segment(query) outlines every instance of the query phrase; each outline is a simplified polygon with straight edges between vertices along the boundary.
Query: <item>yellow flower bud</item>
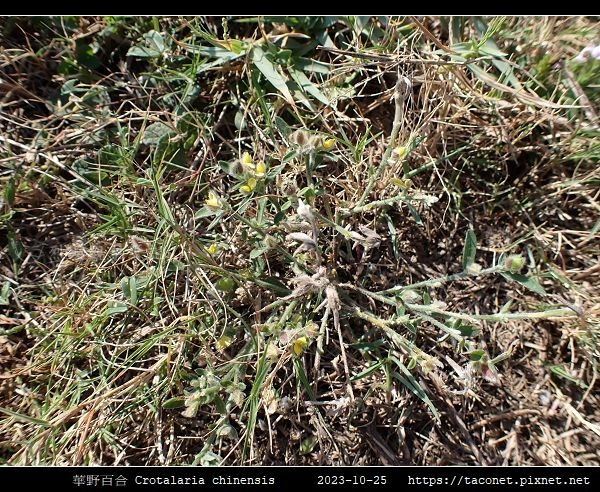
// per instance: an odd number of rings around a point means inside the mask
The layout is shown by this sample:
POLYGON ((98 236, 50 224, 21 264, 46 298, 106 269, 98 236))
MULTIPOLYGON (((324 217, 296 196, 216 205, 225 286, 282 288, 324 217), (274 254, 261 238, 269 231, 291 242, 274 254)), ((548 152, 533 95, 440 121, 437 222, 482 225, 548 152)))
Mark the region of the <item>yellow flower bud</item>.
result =
POLYGON ((406 155, 407 151, 408 150, 406 146, 399 146, 395 148, 394 148, 392 152, 392 159, 396 161, 400 159, 406 155))
POLYGON ((265 175, 266 171, 266 166, 264 162, 260 161, 259 161, 256 166, 256 168, 255 175, 258 177, 262 177, 265 175))
POLYGON ((210 246, 206 247, 205 248, 205 249, 210 256, 214 255, 217 251, 217 245, 216 243, 212 243, 210 246))
POLYGON ((253 167, 252 163, 252 159, 249 153, 244 151, 241 161, 243 165, 249 167, 253 167))
POLYGON ((256 178, 251 177, 246 181, 246 184, 242 185, 239 189, 244 193, 250 193, 255 189, 257 182, 256 178))
POLYGON ((335 144, 336 143, 335 139, 331 138, 327 138, 329 139, 324 139, 322 143, 322 147, 324 150, 328 150, 332 148, 335 144))
POLYGON ((392 178, 391 178, 390 182, 404 191, 409 190, 413 183, 411 179, 405 179, 394 177, 392 178))
POLYGON ((214 210, 222 208, 222 204, 220 199, 218 195, 214 192, 213 191, 209 191, 208 197, 205 201, 206 206, 214 210))
POLYGON ((304 337, 300 337, 294 341, 292 348, 293 353, 297 356, 300 356, 308 345, 309 341, 307 337, 303 336, 304 337))
POLYGON ((231 345, 232 341, 232 337, 228 335, 223 335, 217 340, 216 347, 218 351, 222 351, 224 350, 231 345))

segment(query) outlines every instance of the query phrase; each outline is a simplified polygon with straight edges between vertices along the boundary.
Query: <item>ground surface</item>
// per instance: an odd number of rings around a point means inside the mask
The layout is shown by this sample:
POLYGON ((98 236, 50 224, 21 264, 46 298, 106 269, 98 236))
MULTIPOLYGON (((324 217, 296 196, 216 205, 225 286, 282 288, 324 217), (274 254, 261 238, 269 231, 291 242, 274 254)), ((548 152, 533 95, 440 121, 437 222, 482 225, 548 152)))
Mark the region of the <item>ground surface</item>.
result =
POLYGON ((598 18, 571 18, 105 18, 0 18, 0 444, 0 462, 15 464, 235 464, 600 465, 600 406, 597 382, 600 291, 599 245, 599 59, 574 60, 583 48, 598 41, 598 18))

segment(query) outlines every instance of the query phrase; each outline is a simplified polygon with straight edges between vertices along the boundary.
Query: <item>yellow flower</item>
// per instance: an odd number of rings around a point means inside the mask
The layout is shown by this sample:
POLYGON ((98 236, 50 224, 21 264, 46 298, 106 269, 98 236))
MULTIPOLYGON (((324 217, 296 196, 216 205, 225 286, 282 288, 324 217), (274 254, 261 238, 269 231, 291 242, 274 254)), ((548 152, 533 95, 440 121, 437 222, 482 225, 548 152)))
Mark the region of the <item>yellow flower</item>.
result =
POLYGON ((216 243, 212 243, 210 246, 204 248, 208 252, 208 254, 212 256, 213 255, 217 252, 217 245, 216 243))
POLYGON ((217 340, 216 347, 218 351, 222 351, 224 350, 231 345, 232 341, 232 337, 228 335, 223 335, 217 340))
POLYGON ((239 189, 244 193, 249 193, 251 192, 255 189, 257 182, 256 178, 250 177, 246 182, 246 184, 242 185, 239 189))
POLYGON ((297 356, 299 356, 303 353, 304 349, 308 346, 309 342, 308 338, 304 336, 302 336, 295 340, 293 344, 292 349, 293 353, 297 356))
POLYGON ((259 161, 256 166, 256 168, 255 175, 258 177, 262 177, 265 175, 266 171, 266 166, 264 162, 260 161, 259 161))
POLYGON ((406 154, 408 150, 409 149, 405 146, 398 146, 393 149, 391 156, 391 161, 396 162, 403 158, 406 154))
POLYGON ((324 150, 328 150, 332 148, 335 144, 335 139, 331 138, 327 138, 329 139, 324 139, 322 143, 322 147, 324 150))
POLYGON ((391 178, 390 182, 398 187, 404 191, 408 190, 412 185, 413 184, 412 180, 407 178, 405 179, 394 177, 395 178, 391 178))
POLYGON ((222 203, 219 197, 213 190, 209 191, 208 198, 205 202, 206 206, 214 210, 221 209, 222 207, 222 203))
POLYGON ((244 152, 241 160, 242 164, 247 167, 254 167, 252 161, 252 159, 249 153, 248 152, 244 152))

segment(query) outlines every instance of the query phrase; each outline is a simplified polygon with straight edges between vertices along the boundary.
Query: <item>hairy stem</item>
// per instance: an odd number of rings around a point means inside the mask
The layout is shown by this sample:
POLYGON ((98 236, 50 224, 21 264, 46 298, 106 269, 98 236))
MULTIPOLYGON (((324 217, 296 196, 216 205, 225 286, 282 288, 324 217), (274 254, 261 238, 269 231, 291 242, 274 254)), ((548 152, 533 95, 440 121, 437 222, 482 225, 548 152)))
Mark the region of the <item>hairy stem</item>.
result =
POLYGON ((395 112, 390 139, 388 146, 383 156, 380 164, 377 168, 374 174, 370 177, 366 187, 356 206, 359 207, 363 205, 384 171, 388 166, 390 157, 400 131, 402 124, 404 112, 404 102, 411 83, 404 77, 399 76, 394 91, 395 112))

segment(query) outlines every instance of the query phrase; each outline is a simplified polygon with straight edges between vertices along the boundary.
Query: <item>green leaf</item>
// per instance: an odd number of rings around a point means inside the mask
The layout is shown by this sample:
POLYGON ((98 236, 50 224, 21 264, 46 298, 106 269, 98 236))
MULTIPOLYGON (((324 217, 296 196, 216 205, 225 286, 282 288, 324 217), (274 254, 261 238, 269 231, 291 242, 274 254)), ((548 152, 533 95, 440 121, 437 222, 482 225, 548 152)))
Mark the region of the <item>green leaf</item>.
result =
POLYGON ((200 452, 196 455, 192 464, 194 466, 198 465, 203 466, 216 466, 220 465, 222 460, 221 456, 211 451, 211 441, 204 446, 200 452))
POLYGON ((147 42, 149 46, 157 51, 161 52, 161 53, 165 51, 166 47, 165 41, 163 35, 157 31, 151 30, 144 35, 144 38, 147 42))
POLYGON ((283 136, 285 139, 289 139, 288 138, 292 132, 292 128, 290 128, 287 124, 280 116, 276 116, 273 120, 275 126, 283 136))
POLYGON ((505 80, 512 85, 515 89, 520 90, 525 90, 515 75, 512 66, 507 62, 503 60, 495 59, 491 62, 502 74, 500 78, 501 82, 505 80))
POLYGON ((125 303, 118 301, 112 301, 106 308, 104 314, 105 316, 109 317, 115 314, 119 314, 127 312, 128 308, 128 307, 125 303))
POLYGON ((418 382, 406 367, 394 356, 390 356, 390 358, 400 369, 404 375, 404 376, 396 372, 393 373, 396 378, 410 391, 425 403, 430 409, 435 418, 439 421, 439 414, 436 408, 428 396, 418 382))
POLYGON ((292 149, 292 150, 286 153, 282 160, 282 163, 285 163, 290 161, 299 153, 294 149, 292 149))
POLYGON ((161 406, 163 409, 167 409, 168 410, 181 408, 185 406, 185 398, 183 397, 174 397, 163 402, 161 406))
POLYGON ((250 259, 255 259, 257 258, 266 252, 269 248, 265 246, 261 246, 252 250, 249 255, 250 259))
POLYGON ((479 52, 482 54, 498 57, 505 58, 508 56, 507 53, 501 51, 496 44, 492 39, 488 39, 484 45, 479 48, 479 52))
POLYGON ((559 281, 565 287, 570 288, 574 288, 575 286, 574 282, 569 279, 562 274, 559 270, 551 265, 547 265, 548 267, 548 271, 545 276, 548 278, 552 278, 559 281))
POLYGON ((24 247, 21 242, 17 239, 15 234, 13 230, 9 230, 7 233, 8 253, 15 264, 19 264, 25 253, 24 247))
POLYGON ((467 55, 471 54, 473 51, 473 43, 471 42, 459 42, 461 43, 456 43, 451 46, 452 50, 457 53, 467 55))
POLYGON ((316 436, 312 435, 302 440, 302 441, 300 445, 300 454, 303 455, 309 454, 313 451, 316 446, 318 442, 318 438, 316 436))
POLYGON ((284 285, 279 278, 275 277, 267 277, 264 279, 254 279, 253 282, 262 287, 270 290, 278 295, 285 296, 290 294, 291 290, 284 285))
POLYGON ((542 295, 546 293, 545 289, 538 283, 538 281, 531 277, 526 276, 521 274, 509 272, 503 272, 502 275, 506 278, 517 282, 525 287, 531 291, 542 295))
POLYGON ((219 167, 228 175, 239 179, 242 175, 240 171, 240 166, 236 160, 231 161, 227 161, 219 160, 218 163, 219 167))
POLYGON ((226 276, 223 276, 217 280, 215 284, 215 286, 219 291, 226 292, 231 292, 235 290, 236 286, 236 285, 235 281, 231 278, 226 276))
POLYGON ((293 80, 288 84, 295 101, 301 103, 310 111, 314 113, 316 109, 312 103, 301 89, 299 85, 293 80))
POLYGON ((415 221, 417 225, 422 226, 423 224, 422 220, 420 216, 415 207, 407 203, 408 204, 406 204, 409 209, 410 213, 415 221))
POLYGON ((386 213, 382 213, 382 214, 386 221, 390 235, 392 250, 395 259, 399 260, 400 253, 398 247, 398 243, 397 238, 398 234, 393 222, 394 222, 390 215, 386 213))
POLYGON ((160 56, 160 52, 158 52, 150 48, 141 45, 137 45, 130 48, 127 53, 127 56, 131 56, 141 58, 156 58, 160 56))
POLYGON ((216 396, 214 400, 217 412, 221 415, 226 415, 228 414, 227 409, 225 403, 221 397, 220 396, 216 396))
POLYGON ((0 290, 0 305, 7 305, 9 302, 10 288, 10 284, 7 280, 2 286, 0 290))
POLYGON ((20 414, 9 409, 8 408, 0 407, 0 412, 10 416, 17 420, 29 423, 43 427, 52 427, 52 424, 43 420, 31 417, 26 415, 20 414))
POLYGON ((499 312, 500 313, 508 313, 513 303, 513 299, 509 299, 502 307, 499 312))
POLYGON ((464 247, 463 252, 463 257, 462 261, 463 269, 466 270, 473 264, 475 259, 477 246, 475 233, 474 233, 473 229, 468 229, 466 234, 464 247))
POLYGON ((222 214, 222 210, 214 210, 207 206, 203 206, 195 212, 194 217, 197 219, 213 216, 214 216, 218 214, 222 214))
POLYGON ((315 73, 328 74, 331 72, 329 65, 315 60, 304 58, 300 58, 295 61, 295 66, 301 70, 315 73))
POLYGON ((284 96, 288 103, 294 106, 295 104, 292 96, 285 80, 281 73, 277 71, 276 67, 273 64, 267 57, 265 53, 259 46, 255 46, 251 52, 252 61, 256 67, 279 92, 284 96))
POLYGON ((129 277, 125 277, 121 279, 120 286, 123 293, 125 297, 129 299, 131 297, 131 293, 129 285, 129 277))
POLYGON ((142 58, 156 58, 161 56, 166 49, 164 37, 156 31, 152 30, 144 34, 143 39, 144 40, 143 44, 135 45, 128 50, 127 55, 142 58))
POLYGON ((470 337, 477 336, 480 332, 481 331, 477 329, 470 325, 460 325, 456 326, 453 326, 453 330, 454 329, 458 330, 463 337, 470 337))
POLYGON ((362 379, 367 376, 368 376, 374 372, 378 369, 384 364, 385 360, 386 359, 381 359, 383 360, 378 361, 352 377, 350 381, 354 382, 355 381, 362 379))
POLYGON ((358 342, 350 344, 349 346, 356 350, 370 352, 384 345, 385 345, 385 341, 381 339, 378 339, 372 342, 358 342))
POLYGON ((160 122, 157 122, 150 125, 146 128, 141 141, 143 144, 150 145, 157 145, 162 139, 171 135, 175 132, 170 127, 164 123, 160 122))
POLYGON ((221 46, 212 46, 198 45, 182 44, 189 53, 198 54, 212 58, 216 58, 220 60, 224 63, 238 57, 238 56, 233 53, 229 50, 221 46))
POLYGON ((563 367, 556 365, 549 364, 545 364, 547 369, 554 374, 559 377, 567 380, 574 383, 583 388, 587 388, 587 385, 583 381, 576 377, 572 375, 563 367))
POLYGON ((329 99, 313 84, 303 72, 296 70, 292 68, 290 71, 290 75, 302 90, 307 93, 311 95, 316 99, 325 105, 329 105, 330 103, 329 99))
POLYGON ((131 276, 128 283, 129 285, 129 290, 130 294, 129 299, 132 305, 136 305, 138 300, 137 291, 138 287, 137 286, 137 282, 135 276, 131 276))
POLYGON ((101 60, 95 55, 95 51, 93 46, 84 42, 82 39, 78 39, 76 42, 75 56, 78 63, 87 68, 93 70, 97 69, 101 64, 101 60))
POLYGON ((108 184, 108 174, 105 172, 100 170, 96 163, 87 161, 83 159, 76 159, 72 164, 72 169, 84 179, 91 183, 99 185, 104 185, 108 184))
POLYGON ((216 429, 216 435, 220 438, 224 437, 233 440, 238 440, 239 436, 235 428, 227 423, 222 425, 216 429))
POLYGON ((485 351, 481 349, 476 349, 468 353, 469 356, 472 361, 479 361, 485 355, 485 351))
POLYGON ((297 376, 300 381, 304 387, 310 400, 315 400, 316 398, 313 390, 308 380, 304 367, 301 362, 299 358, 294 358, 294 368, 297 376))
POLYGON ((4 199, 6 203, 8 206, 12 206, 14 202, 16 188, 14 178, 11 177, 6 184, 4 191, 4 199))
POLYGON ((152 307, 150 312, 151 316, 158 317, 161 311, 161 309, 163 305, 163 298, 160 296, 155 296, 152 300, 152 307))
POLYGON ((244 120, 245 114, 242 110, 238 110, 235 115, 234 120, 235 127, 239 130, 243 130, 247 128, 247 124, 245 118, 244 120))

